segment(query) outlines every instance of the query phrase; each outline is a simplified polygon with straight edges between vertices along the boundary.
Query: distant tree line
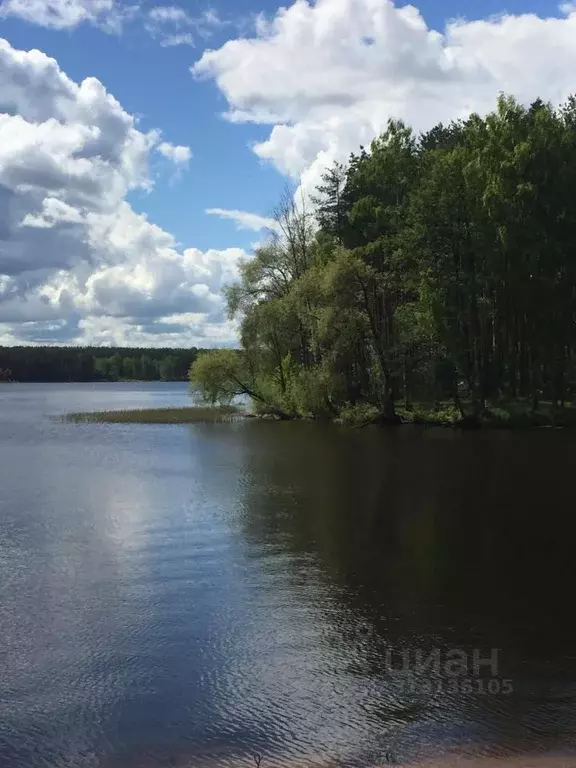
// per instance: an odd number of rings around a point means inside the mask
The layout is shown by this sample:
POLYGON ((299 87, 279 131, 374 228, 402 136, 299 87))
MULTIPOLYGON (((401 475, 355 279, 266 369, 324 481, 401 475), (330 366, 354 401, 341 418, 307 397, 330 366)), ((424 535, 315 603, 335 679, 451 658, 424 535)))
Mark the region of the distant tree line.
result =
POLYGON ((0 381, 37 382, 82 382, 131 380, 154 381, 177 381, 186 379, 189 368, 196 358, 199 350, 195 348, 187 349, 112 348, 90 347, 50 347, 26 346, 22 347, 0 347, 0 381))
POLYGON ((218 351, 199 358, 191 373, 192 384, 209 400, 224 400, 238 393, 248 394, 260 408, 289 416, 333 417, 355 408, 394 420, 398 404, 409 410, 414 402, 450 402, 455 410, 476 419, 496 403, 522 402, 535 413, 544 400, 555 411, 576 395, 576 98, 557 109, 539 100, 527 108, 503 95, 493 113, 435 127, 419 137, 401 122, 391 121, 385 133, 350 158, 348 166, 336 165, 326 171, 311 211, 287 195, 276 212, 277 232, 241 268, 241 280, 227 291, 229 313, 241 320, 242 352, 218 351))

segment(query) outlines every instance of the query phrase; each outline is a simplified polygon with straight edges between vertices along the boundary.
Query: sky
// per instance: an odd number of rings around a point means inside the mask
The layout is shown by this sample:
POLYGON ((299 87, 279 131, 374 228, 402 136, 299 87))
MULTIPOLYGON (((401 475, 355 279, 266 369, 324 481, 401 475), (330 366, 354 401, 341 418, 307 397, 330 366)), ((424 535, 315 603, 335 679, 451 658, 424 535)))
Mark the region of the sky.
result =
POLYGON ((532 0, 420 0, 418 6, 379 0, 297 0, 284 6, 265 0, 0 0, 0 344, 78 344, 144 346, 227 346, 236 342, 236 323, 228 319, 221 289, 238 278, 238 266, 266 236, 273 210, 286 185, 313 191, 325 167, 367 144, 384 129, 390 117, 405 119, 416 131, 493 107, 500 92, 510 93, 526 104, 539 97, 559 104, 576 90, 576 5, 532 0))

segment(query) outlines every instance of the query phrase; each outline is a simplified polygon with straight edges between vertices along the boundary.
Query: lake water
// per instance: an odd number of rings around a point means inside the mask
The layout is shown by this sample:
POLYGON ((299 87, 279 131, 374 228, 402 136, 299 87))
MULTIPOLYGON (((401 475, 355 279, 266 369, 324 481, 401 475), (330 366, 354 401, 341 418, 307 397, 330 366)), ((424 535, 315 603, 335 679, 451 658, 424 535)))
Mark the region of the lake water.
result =
POLYGON ((0 387, 0 766, 10 768, 148 768, 166 766, 254 764, 253 754, 263 755, 262 768, 286 764, 364 766, 414 760, 447 752, 498 754, 576 750, 576 640, 573 591, 576 573, 576 436, 556 431, 469 434, 440 430, 349 430, 325 424, 255 422, 233 425, 162 426, 66 424, 53 417, 69 411, 185 404, 187 387, 178 384, 14 385, 0 387), (498 648, 497 670, 481 667, 482 676, 451 677, 446 661, 462 654, 488 656, 498 648), (440 667, 418 668, 416 653, 440 660, 440 667))

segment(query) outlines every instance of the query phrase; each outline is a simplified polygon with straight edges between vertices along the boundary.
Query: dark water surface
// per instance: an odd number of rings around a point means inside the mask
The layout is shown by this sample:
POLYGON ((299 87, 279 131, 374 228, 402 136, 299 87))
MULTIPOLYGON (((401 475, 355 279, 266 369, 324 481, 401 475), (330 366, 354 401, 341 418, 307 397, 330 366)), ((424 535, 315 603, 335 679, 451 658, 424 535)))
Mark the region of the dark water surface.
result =
POLYGON ((326 763, 355 766, 409 760, 446 751, 501 754, 576 748, 576 644, 574 594, 576 570, 576 436, 560 432, 462 434, 439 430, 352 430, 306 423, 173 426, 63 424, 51 416, 68 411, 187 403, 184 385, 4 385, 0 389, 0 764, 11 768, 227 765, 264 755, 263 765, 326 763), (498 674, 466 679, 475 690, 453 685, 444 665, 449 650, 486 655, 499 648, 498 674), (400 654, 432 653, 436 649, 442 660, 441 672, 400 665, 400 654), (502 694, 502 680, 510 680, 514 692, 502 694))

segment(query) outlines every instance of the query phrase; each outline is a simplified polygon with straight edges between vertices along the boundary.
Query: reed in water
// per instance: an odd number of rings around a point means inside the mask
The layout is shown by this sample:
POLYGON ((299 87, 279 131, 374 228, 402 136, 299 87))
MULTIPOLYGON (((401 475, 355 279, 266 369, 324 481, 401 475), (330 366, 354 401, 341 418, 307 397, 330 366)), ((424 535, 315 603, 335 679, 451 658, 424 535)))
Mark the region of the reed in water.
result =
POLYGON ((184 424, 229 422, 244 416, 243 412, 238 408, 230 405, 220 406, 196 406, 176 408, 164 408, 142 409, 71 413, 64 417, 64 421, 79 423, 126 423, 157 424, 184 424))

